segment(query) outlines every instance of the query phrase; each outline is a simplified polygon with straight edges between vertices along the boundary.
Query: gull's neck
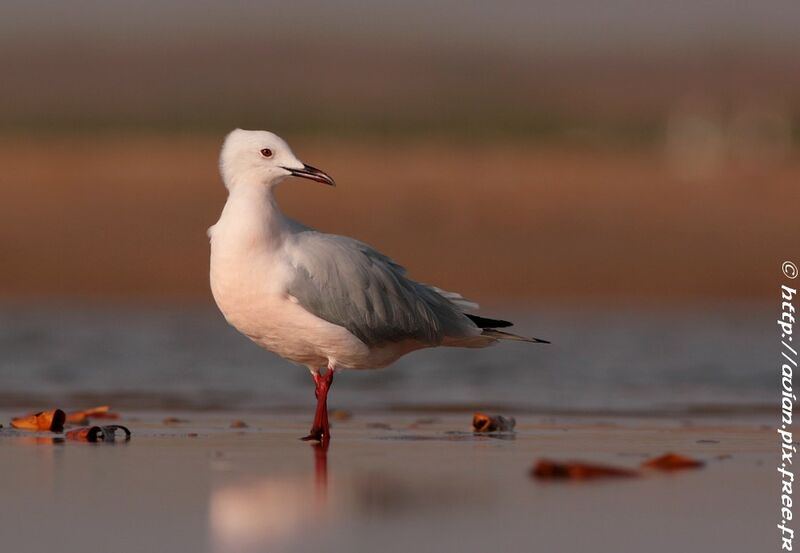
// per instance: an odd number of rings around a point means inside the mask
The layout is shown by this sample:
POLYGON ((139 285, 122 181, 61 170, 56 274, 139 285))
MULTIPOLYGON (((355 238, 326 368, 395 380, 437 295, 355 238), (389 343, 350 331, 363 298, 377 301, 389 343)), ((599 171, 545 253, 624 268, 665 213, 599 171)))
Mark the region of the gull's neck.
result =
POLYGON ((219 221, 214 227, 212 239, 219 237, 227 242, 236 242, 239 247, 257 247, 278 248, 292 228, 291 220, 284 215, 278 206, 273 190, 273 186, 252 186, 241 185, 232 187, 219 221))

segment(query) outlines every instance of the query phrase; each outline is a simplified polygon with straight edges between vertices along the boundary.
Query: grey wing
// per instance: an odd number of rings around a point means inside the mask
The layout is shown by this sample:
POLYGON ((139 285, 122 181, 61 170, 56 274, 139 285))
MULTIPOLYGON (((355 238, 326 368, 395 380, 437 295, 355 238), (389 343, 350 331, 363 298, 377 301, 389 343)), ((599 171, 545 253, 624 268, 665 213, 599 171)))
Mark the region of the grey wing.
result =
POLYGON ((440 344, 445 337, 463 337, 480 334, 480 330, 463 313, 463 309, 477 307, 456 294, 445 292, 406 278, 404 269, 389 258, 365 244, 350 238, 311 231, 295 234, 295 242, 290 255, 294 270, 287 292, 297 299, 300 305, 316 316, 347 329, 367 345, 372 345, 409 339, 414 339, 433 345, 440 344))

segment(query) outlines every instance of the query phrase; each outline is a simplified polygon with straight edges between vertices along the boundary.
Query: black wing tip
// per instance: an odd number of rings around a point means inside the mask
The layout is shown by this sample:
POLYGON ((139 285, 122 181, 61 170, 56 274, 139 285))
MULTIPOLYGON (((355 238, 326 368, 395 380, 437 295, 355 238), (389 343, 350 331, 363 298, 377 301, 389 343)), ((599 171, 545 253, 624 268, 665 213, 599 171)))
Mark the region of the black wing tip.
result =
MULTIPOLYGON (((514 326, 511 322, 502 320, 492 319, 470 314, 465 314, 470 320, 480 328, 487 331, 514 326)), ((550 340, 546 340, 532 337, 516 337, 525 341, 534 343, 551 344, 550 340)), ((501 334, 508 335, 507 333, 499 332, 501 334)))
POLYGON ((531 337, 517 335, 512 333, 494 329, 483 329, 482 335, 490 337, 497 340, 501 340, 518 341, 530 343, 537 343, 550 344, 551 342, 547 340, 531 337))
POLYGON ((492 319, 470 314, 465 314, 468 318, 480 328, 483 329, 504 328, 513 326, 512 322, 502 320, 492 319))

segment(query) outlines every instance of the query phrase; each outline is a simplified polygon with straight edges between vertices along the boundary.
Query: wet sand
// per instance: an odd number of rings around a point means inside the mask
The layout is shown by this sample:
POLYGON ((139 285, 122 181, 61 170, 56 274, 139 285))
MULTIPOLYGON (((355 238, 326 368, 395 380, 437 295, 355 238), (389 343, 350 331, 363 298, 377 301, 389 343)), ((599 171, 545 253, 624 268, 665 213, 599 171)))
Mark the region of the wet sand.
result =
POLYGON ((4 480, 0 500, 0 541, 3 550, 18 553, 47 551, 186 552, 307 551, 553 551, 637 552, 712 551, 741 552, 764 551, 776 546, 777 486, 775 478, 776 450, 771 418, 744 416, 730 418, 626 418, 521 416, 514 435, 476 435, 470 432, 471 414, 354 412, 349 420, 336 420, 328 451, 296 439, 307 431, 308 416, 259 413, 126 413, 119 422, 134 431, 131 442, 114 444, 54 443, 51 434, 20 433, 9 429, 8 420, 19 413, 0 412, 0 466, 4 480), (638 478, 580 482, 536 481, 528 473, 537 458, 592 461, 634 468, 647 458, 672 451, 706 461, 703 469, 669 473, 648 473, 638 478), (245 420, 247 428, 230 428, 233 420, 245 420), (168 415, 183 422, 164 423, 168 415))

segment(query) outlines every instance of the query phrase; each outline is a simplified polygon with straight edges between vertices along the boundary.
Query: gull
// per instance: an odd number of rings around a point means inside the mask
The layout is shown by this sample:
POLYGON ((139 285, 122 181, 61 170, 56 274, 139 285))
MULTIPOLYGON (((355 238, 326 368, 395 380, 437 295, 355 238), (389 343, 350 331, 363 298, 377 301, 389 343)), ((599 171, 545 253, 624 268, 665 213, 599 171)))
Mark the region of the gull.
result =
POLYGON ((220 173, 229 194, 219 219, 208 231, 210 242, 210 285, 215 301, 228 323, 260 346, 292 362, 308 367, 314 381, 317 405, 312 428, 304 440, 326 441, 331 437, 326 398, 335 373, 343 369, 383 368, 409 352, 436 346, 482 348, 503 340, 550 343, 542 339, 522 337, 499 329, 513 325, 509 322, 470 314, 479 307, 457 294, 409 279, 401 266, 369 245, 352 238, 320 232, 284 215, 274 197, 274 188, 291 175, 334 186, 334 180, 324 172, 300 161, 285 141, 271 132, 236 129, 227 135, 220 154, 220 173))

